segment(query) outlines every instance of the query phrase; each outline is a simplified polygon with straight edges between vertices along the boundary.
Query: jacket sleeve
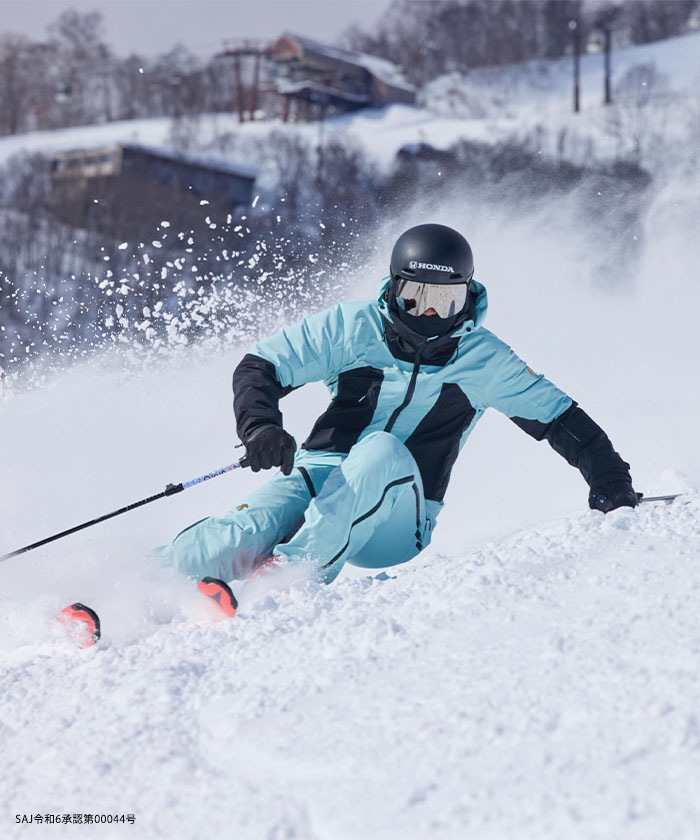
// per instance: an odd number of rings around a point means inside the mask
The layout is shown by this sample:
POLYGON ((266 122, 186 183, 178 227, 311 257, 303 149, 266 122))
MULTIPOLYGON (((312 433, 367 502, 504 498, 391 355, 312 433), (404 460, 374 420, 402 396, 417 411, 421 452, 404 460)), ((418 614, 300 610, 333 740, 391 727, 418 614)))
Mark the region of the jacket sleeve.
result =
POLYGON ((488 403, 506 414, 513 422, 537 440, 546 439, 554 450, 580 471, 592 492, 617 490, 632 486, 629 466, 615 450, 607 434, 571 398, 540 374, 535 374, 509 347, 496 369, 488 403))
POLYGON ((589 415, 574 402, 569 408, 551 422, 547 423, 516 417, 510 417, 519 427, 538 440, 546 439, 554 450, 580 471, 593 493, 600 492, 612 492, 633 487, 632 483, 629 464, 622 459, 603 430, 589 415))
POLYGON ((233 376, 234 410, 239 438, 244 442, 252 431, 262 425, 272 424, 282 426, 282 415, 279 409, 279 399, 305 383, 327 379, 343 367, 345 342, 345 324, 341 307, 335 306, 301 321, 254 345, 235 369, 233 376))

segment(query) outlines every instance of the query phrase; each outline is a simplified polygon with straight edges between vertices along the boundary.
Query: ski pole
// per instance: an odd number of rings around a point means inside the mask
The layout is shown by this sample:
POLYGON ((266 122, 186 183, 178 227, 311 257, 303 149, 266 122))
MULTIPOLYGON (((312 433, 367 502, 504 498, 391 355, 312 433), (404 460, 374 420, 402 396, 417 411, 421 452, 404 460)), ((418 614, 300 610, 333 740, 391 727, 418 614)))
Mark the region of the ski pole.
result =
POLYGON ((91 520, 1 556, 0 562, 39 547, 94 525, 165 497, 171 496, 191 487, 236 469, 247 466, 247 462, 244 458, 239 461, 188 481, 175 484, 168 484, 164 491, 128 505, 112 512, 91 520))
POLYGON ((673 494, 669 495, 665 495, 655 496, 651 497, 641 496, 639 500, 640 503, 653 502, 667 501, 671 501, 677 498, 683 494, 673 494))

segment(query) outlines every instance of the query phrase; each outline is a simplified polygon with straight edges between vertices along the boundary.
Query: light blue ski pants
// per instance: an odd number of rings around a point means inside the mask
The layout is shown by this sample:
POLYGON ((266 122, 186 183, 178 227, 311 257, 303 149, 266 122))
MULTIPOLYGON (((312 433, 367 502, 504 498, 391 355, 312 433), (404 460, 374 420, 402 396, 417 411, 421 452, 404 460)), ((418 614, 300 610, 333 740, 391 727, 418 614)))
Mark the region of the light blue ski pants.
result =
POLYGON ((431 522, 427 515, 421 478, 416 462, 404 444, 388 432, 372 432, 359 441, 348 454, 301 450, 297 455, 292 473, 288 476, 279 473, 222 517, 209 517, 185 529, 169 545, 156 549, 155 553, 184 574, 198 579, 208 575, 227 580, 248 578, 271 555, 309 564, 312 575, 328 583, 337 576, 345 562, 368 568, 377 568, 408 562, 430 542, 431 522))

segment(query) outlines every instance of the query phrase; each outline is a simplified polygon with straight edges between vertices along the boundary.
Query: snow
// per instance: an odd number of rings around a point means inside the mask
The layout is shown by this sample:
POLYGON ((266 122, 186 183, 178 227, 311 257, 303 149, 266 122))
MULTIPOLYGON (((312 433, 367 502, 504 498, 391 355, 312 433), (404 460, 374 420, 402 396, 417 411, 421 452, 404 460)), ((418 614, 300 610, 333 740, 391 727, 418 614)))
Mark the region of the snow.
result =
MULTIPOLYGON (((24 837, 30 829, 14 822, 16 813, 135 813, 136 825, 99 829, 99 836, 291 838, 484 838, 697 840, 700 775, 700 508, 698 288, 700 205, 692 168, 660 177, 646 195, 641 255, 634 276, 609 289, 597 277, 589 233, 570 198, 532 203, 526 216, 483 205, 478 195, 459 196, 437 212, 414 206, 388 220, 381 236, 389 243, 401 229, 429 218, 467 231, 491 302, 487 325, 578 401, 606 430, 631 466, 636 488, 649 494, 685 491, 679 500, 601 515, 586 508, 586 484, 545 443, 536 443, 495 412, 483 418, 457 464, 432 546, 411 564, 374 575, 350 569, 330 588, 305 582, 242 608, 233 622, 216 622, 191 585, 142 557, 190 522, 229 508, 267 477, 240 470, 0 565, 0 783, 4 838, 24 837), (99 610, 105 635, 98 647, 76 652, 61 638, 53 616, 76 599, 99 610)), ((229 347, 194 346, 144 363, 119 349, 54 374, 43 384, 7 395, 2 401, 0 554, 227 464, 238 457, 230 406, 230 373, 247 348, 232 339, 229 347)), ((472 126, 488 133, 488 120, 450 120, 413 107, 397 106, 342 119, 367 135, 379 160, 406 142, 472 126)), ((300 441, 328 400, 322 385, 294 391, 283 403, 286 427, 300 441)), ((386 259, 374 256, 357 270, 357 297, 372 296, 386 259)), ((72 130, 103 144, 137 129, 131 124, 72 130)), ((76 133, 24 137, 36 147, 76 146, 76 133)), ((139 142, 163 143, 167 122, 141 121, 139 142)), ((98 830, 54 825, 31 830, 59 836, 98 830)), ((0 140, 0 156, 18 140, 0 140)))
MULTIPOLYGON (((478 121, 439 117, 421 108, 407 105, 393 105, 385 108, 371 109, 328 119, 323 124, 329 136, 353 135, 362 142, 369 137, 368 150, 381 166, 390 167, 398 150, 408 142, 428 138, 443 148, 465 136, 489 139, 489 128, 478 121)), ((27 134, 0 138, 0 165, 6 163, 12 156, 21 152, 46 154, 83 148, 104 147, 124 143, 140 145, 165 154, 177 154, 171 143, 172 122, 165 118, 153 118, 27 134)), ((199 137, 204 145, 210 144, 221 135, 235 135, 251 142, 250 152, 244 147, 237 151, 235 160, 229 161, 235 170, 246 165, 251 172, 257 162, 255 144, 281 128, 300 135, 314 145, 318 142, 319 123, 284 124, 280 119, 240 124, 236 115, 209 115, 198 120, 199 137), (249 161, 242 158, 245 154, 254 155, 249 161)), ((224 165, 228 159, 223 154, 206 154, 208 165, 224 165)))
MULTIPOLYGON (((491 139, 523 139, 537 135, 541 152, 583 163, 591 163, 591 143, 594 157, 611 160, 619 153, 610 124, 623 98, 615 88, 632 68, 651 63, 659 74, 652 97, 649 133, 658 137, 657 157, 663 160, 670 155, 669 141, 682 144, 695 141, 696 113, 700 113, 700 31, 667 40, 613 51, 611 75, 614 105, 603 105, 604 59, 603 53, 582 55, 580 71, 580 113, 573 113, 573 58, 569 57, 553 61, 528 62, 522 65, 475 69, 466 76, 454 72, 431 81, 421 97, 438 114, 464 120, 462 134, 466 139, 481 140, 477 126, 489 128, 491 139)), ((453 141, 442 142, 431 133, 428 141, 438 148, 445 148, 453 141)), ((652 170, 659 164, 658 159, 646 159, 642 162, 652 170)))
MULTIPOLYGON (((400 104, 333 117, 322 123, 326 137, 355 138, 382 169, 391 168, 398 150, 409 144, 426 143, 443 150, 460 140, 487 142, 525 136, 539 130, 550 134, 542 139, 542 148, 557 154, 557 133, 566 130, 570 147, 559 152, 581 163, 588 137, 594 141, 600 156, 612 157, 616 148, 606 124, 610 113, 602 104, 603 54, 583 55, 581 67, 581 114, 571 113, 571 59, 474 70, 465 78, 455 73, 431 82, 424 97, 432 109, 400 104)), ((680 129, 700 111, 697 91, 700 80, 700 31, 664 41, 613 51, 613 86, 635 65, 652 61, 669 85, 668 92, 658 92, 662 99, 652 132, 661 135, 661 146, 675 119, 679 124, 675 129, 677 142, 686 136, 680 129), (685 103, 668 118, 678 96, 690 97, 691 108, 685 103)), ((172 121, 163 117, 110 123, 0 138, 0 165, 17 152, 52 152, 133 143, 172 153, 172 121)), ((196 117, 197 134, 209 164, 257 167, 256 144, 278 129, 298 133, 314 146, 318 143, 319 123, 287 124, 277 120, 239 124, 236 114, 214 114, 196 117), (214 151, 217 139, 228 134, 251 142, 237 144, 235 160, 214 151)))
MULTIPOLYGON (((693 838, 700 813, 694 793, 700 780, 697 666, 698 553, 700 501, 697 494, 675 505, 610 515, 587 513, 488 546, 465 557, 443 557, 388 577, 343 581, 333 588, 303 586, 286 596, 269 597, 257 611, 217 625, 200 620, 155 626, 139 641, 76 654, 43 645, 29 661, 16 662, 3 691, 4 795, 10 811, 135 813, 138 836, 194 838, 235 833, 246 838, 293 837, 453 838, 457 836, 617 837, 693 838), (659 560, 674 550, 673 573, 659 560)), ((6 836, 24 836, 14 826, 6 836)))
MULTIPOLYGON (((456 836, 694 838, 700 814, 693 791, 700 782, 697 598, 700 585, 700 463, 696 444, 697 290, 691 281, 699 254, 690 233, 696 223, 680 184, 659 194, 647 212, 656 234, 645 247, 637 286, 619 295, 593 285, 579 262, 578 221, 565 206, 549 208, 561 227, 550 228, 541 217, 509 218, 464 205, 445 208, 445 220, 464 218, 491 301, 490 326, 575 397, 602 423, 631 465, 637 487, 648 493, 687 490, 681 500, 603 516, 586 510, 586 485, 561 459, 498 415, 486 415, 458 463, 432 547, 413 563, 374 577, 356 569, 327 589, 306 583, 245 608, 231 624, 213 622, 190 585, 140 558, 188 523, 231 506, 266 477, 238 471, 0 566, 0 782, 7 813, 82 812, 135 813, 140 837, 267 836, 412 838, 456 836), (98 648, 76 653, 57 637, 52 616, 77 598, 98 608, 106 635, 98 648), (662 269, 668 253, 676 255, 673 275, 662 269)), ((186 355, 134 367, 116 353, 57 374, 45 388, 18 393, 3 406, 3 552, 208 471, 236 457, 230 408, 229 374, 246 347, 215 352, 195 347, 186 355)), ((300 441, 328 399, 322 386, 308 386, 284 399, 285 424, 300 441)), ((378 274, 367 273, 359 293, 370 295, 378 274)), ((4 834, 17 838, 25 828, 11 824, 4 834)))
MULTIPOLYGON (((553 61, 534 61, 523 64, 473 69, 467 78, 474 87, 482 86, 485 92, 497 87, 500 93, 508 93, 508 110, 516 109, 512 117, 521 118, 525 110, 542 112, 542 107, 563 105, 571 109, 573 77, 573 60, 571 56, 553 61)), ((612 74, 613 84, 635 65, 653 62, 668 79, 673 90, 679 93, 694 93, 700 78, 700 31, 678 37, 612 51, 612 74)), ((583 54, 580 69, 581 103, 583 113, 600 104, 603 92, 604 53, 583 54)), ((439 96, 441 88, 454 82, 454 76, 447 75, 431 82, 429 89, 434 96, 439 96)))

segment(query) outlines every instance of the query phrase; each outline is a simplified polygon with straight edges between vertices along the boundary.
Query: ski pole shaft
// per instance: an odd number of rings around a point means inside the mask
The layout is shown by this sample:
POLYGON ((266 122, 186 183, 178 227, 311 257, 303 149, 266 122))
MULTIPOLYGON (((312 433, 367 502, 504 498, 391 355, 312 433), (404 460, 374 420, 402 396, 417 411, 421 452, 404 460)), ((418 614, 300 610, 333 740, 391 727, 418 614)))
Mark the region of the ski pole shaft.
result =
POLYGON ((4 555, 0 556, 0 562, 42 546, 102 522, 133 510, 162 498, 170 496, 196 485, 246 465, 245 459, 239 461, 188 481, 175 484, 168 484, 164 491, 130 504, 124 507, 58 533, 4 555))
POLYGON ((641 496, 640 502, 645 503, 650 502, 671 501, 677 498, 683 494, 672 494, 670 495, 665 495, 649 497, 645 496, 641 496))

